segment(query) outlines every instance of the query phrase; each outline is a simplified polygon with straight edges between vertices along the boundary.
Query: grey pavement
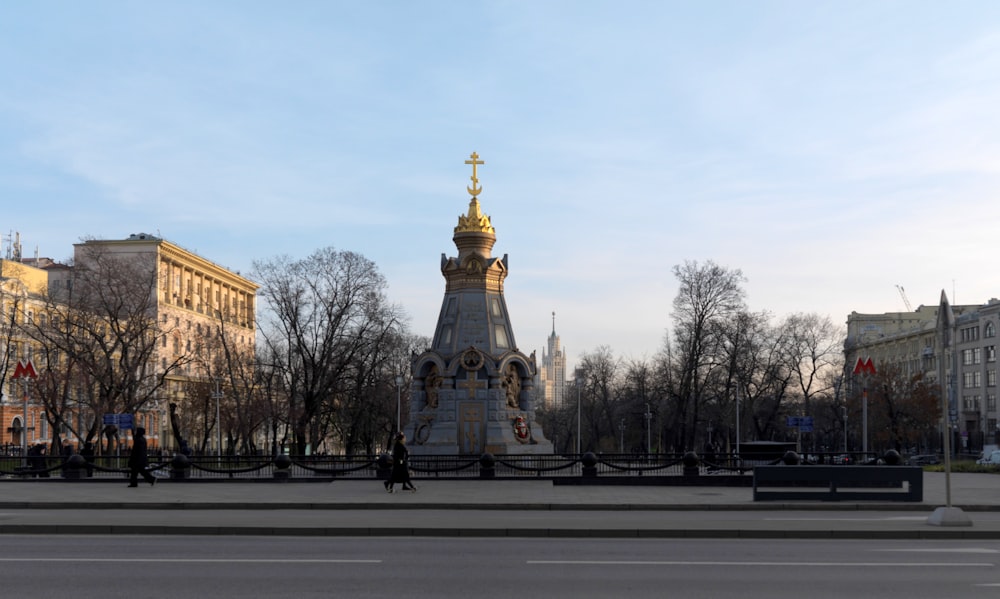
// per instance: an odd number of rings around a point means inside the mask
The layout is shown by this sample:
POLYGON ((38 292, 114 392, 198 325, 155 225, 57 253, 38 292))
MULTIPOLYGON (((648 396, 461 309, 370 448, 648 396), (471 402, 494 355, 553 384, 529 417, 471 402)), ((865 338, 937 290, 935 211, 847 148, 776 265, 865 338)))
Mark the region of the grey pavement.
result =
POLYGON ((386 493, 380 481, 288 482, 189 482, 162 480, 154 487, 143 484, 134 489, 117 482, 0 480, 0 534, 173 534, 327 536, 448 536, 700 538, 946 538, 1000 540, 1000 475, 977 473, 951 474, 951 505, 963 509, 972 526, 935 526, 926 521, 936 508, 947 505, 944 473, 925 473, 923 502, 836 502, 806 501, 755 502, 750 487, 687 486, 555 485, 550 481, 417 480, 419 492, 386 493))

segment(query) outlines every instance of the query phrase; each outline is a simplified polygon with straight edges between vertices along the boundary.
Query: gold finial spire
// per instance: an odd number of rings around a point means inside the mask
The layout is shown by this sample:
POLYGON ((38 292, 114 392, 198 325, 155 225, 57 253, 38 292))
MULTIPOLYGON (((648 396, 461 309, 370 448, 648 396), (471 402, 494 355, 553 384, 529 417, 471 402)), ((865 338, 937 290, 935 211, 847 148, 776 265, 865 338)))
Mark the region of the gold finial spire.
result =
POLYGON ((470 201, 467 215, 460 215, 458 225, 455 229, 455 233, 463 233, 472 232, 493 234, 495 232, 491 224, 489 216, 483 214, 480 207, 477 196, 482 190, 478 183, 477 170, 477 166, 485 163, 479 159, 478 153, 474 152, 470 155, 471 160, 466 160, 464 164, 471 164, 473 169, 472 178, 472 186, 466 188, 472 197, 470 201))
POLYGON ((472 182, 472 186, 467 188, 467 190, 474 198, 481 193, 482 189, 478 184, 477 171, 477 165, 481 165, 485 163, 480 160, 478 154, 474 151, 470 156, 471 160, 466 160, 465 164, 472 164, 472 174, 471 178, 472 182))

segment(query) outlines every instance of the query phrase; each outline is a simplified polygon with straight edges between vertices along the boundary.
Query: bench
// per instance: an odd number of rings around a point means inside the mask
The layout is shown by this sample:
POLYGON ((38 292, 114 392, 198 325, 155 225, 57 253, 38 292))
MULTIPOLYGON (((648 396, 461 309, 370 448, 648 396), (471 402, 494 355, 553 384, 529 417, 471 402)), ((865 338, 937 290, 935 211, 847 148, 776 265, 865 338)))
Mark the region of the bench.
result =
POLYGON ((900 501, 919 502, 923 500, 923 469, 915 466, 893 466, 877 465, 859 466, 815 465, 779 465, 775 466, 755 466, 753 478, 753 501, 784 500, 858 501, 900 501))

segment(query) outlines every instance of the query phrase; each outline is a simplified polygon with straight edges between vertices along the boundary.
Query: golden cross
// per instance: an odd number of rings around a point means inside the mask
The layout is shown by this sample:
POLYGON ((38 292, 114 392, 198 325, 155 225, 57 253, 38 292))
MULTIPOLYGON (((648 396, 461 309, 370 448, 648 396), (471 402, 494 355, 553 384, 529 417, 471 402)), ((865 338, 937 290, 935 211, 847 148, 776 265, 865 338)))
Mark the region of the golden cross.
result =
POLYGON ((483 380, 483 381, 478 380, 478 371, 472 371, 467 373, 467 377, 463 382, 456 385, 461 388, 465 388, 467 391, 467 398, 471 399, 475 399, 475 389, 485 389, 488 385, 488 381, 483 380))
POLYGON ((481 193, 482 189, 478 184, 477 171, 477 165, 482 165, 485 163, 479 159, 478 153, 474 152, 470 156, 471 160, 466 160, 464 164, 471 164, 473 170, 471 179, 472 183, 472 187, 467 187, 467 191, 474 197, 481 193))

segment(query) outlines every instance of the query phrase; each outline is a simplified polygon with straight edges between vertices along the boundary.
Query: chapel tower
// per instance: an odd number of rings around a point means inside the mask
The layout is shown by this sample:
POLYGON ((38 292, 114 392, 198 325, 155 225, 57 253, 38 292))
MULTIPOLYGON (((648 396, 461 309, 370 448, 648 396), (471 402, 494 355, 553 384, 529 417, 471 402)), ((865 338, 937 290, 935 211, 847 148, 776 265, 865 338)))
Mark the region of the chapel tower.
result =
POLYGON ((489 216, 483 214, 478 197, 482 191, 476 168, 484 163, 474 151, 465 163, 472 166, 471 186, 466 188, 471 197, 466 214, 460 216, 452 238, 458 250, 457 257, 441 256, 441 271, 446 281, 446 288, 431 348, 414 357, 411 365, 413 384, 407 433, 414 454, 477 454, 552 453, 552 446, 534 420, 534 384, 536 367, 534 355, 528 357, 518 350, 503 293, 503 283, 508 273, 508 257, 496 258, 490 254, 497 238, 489 216))

